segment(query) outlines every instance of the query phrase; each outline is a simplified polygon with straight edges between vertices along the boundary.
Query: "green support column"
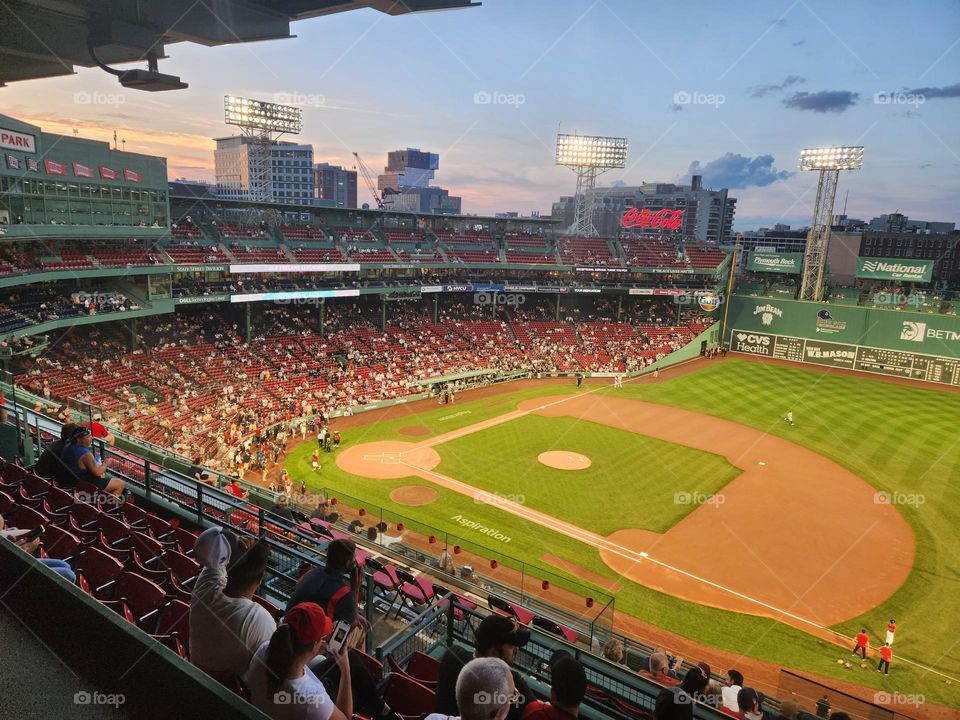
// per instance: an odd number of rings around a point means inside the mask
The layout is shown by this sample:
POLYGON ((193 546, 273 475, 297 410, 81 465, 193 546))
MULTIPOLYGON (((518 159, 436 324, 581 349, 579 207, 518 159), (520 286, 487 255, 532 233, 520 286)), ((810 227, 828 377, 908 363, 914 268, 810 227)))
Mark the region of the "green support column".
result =
POLYGON ((438 294, 434 292, 433 297, 432 308, 433 318, 433 322, 435 325, 438 321, 438 294))
POLYGON ((246 342, 250 343, 252 338, 251 325, 251 304, 248 302, 244 304, 245 310, 245 332, 246 342))
POLYGON ((561 317, 561 294, 558 292, 556 302, 556 320, 559 321, 561 317))
POLYGON ((616 314, 616 318, 618 322, 621 320, 622 310, 622 305, 623 295, 618 296, 618 301, 616 314))
POLYGON ((386 326, 387 306, 387 301, 385 293, 384 295, 381 295, 381 331, 385 331, 386 326))
POLYGON ((325 338, 325 300, 321 298, 319 304, 319 334, 321 338, 325 338))
POLYGON ((138 342, 138 318, 134 318, 130 320, 129 327, 129 332, 130 336, 129 343, 129 349, 134 352, 137 348, 138 342))

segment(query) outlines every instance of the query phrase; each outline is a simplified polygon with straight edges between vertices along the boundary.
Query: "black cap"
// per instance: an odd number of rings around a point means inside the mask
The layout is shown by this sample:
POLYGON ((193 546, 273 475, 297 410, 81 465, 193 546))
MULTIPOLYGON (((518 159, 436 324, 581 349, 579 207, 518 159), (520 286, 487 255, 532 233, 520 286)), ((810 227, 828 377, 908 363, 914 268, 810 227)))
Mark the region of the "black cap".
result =
POLYGON ((530 630, 520 627, 514 619, 495 614, 487 617, 480 623, 476 630, 476 649, 480 652, 506 644, 522 647, 530 641, 530 630))

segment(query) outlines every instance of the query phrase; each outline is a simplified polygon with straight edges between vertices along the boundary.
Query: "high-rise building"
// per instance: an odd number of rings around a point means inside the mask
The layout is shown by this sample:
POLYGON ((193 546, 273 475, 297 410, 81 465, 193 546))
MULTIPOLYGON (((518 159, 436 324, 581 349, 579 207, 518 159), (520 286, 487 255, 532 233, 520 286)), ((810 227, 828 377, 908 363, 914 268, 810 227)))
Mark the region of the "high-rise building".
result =
MULTIPOLYGON (((638 186, 617 186, 596 188, 595 194, 593 223, 601 236, 612 236, 617 234, 624 214, 629 208, 647 209, 654 213, 663 209, 683 210, 682 228, 677 232, 695 242, 721 245, 732 241, 732 225, 735 213, 736 199, 728 196, 728 189, 715 190, 703 189, 701 176, 693 176, 690 186, 660 183, 644 183, 638 186)), ((575 197, 565 196, 553 204, 552 213, 554 217, 562 217, 565 225, 573 224, 575 197)))
POLYGON ((462 201, 460 197, 450 195, 447 190, 439 187, 431 187, 430 183, 439 167, 439 156, 435 153, 424 152, 415 148, 408 148, 389 152, 387 165, 383 174, 378 176, 378 188, 382 194, 385 207, 390 210, 428 213, 461 214, 462 201))
POLYGON ((408 148, 404 150, 396 150, 388 153, 388 161, 384 173, 378 176, 378 188, 381 193, 389 190, 398 193, 413 188, 427 188, 439 167, 439 154, 424 152, 414 148, 408 148))
MULTIPOLYGON (((313 146, 281 141, 270 143, 270 176, 264 199, 269 202, 305 205, 314 204, 313 146)), ((256 200, 251 188, 255 167, 256 140, 245 135, 216 139, 215 162, 215 173, 218 197, 233 200, 256 200)))
POLYGON ((327 163, 316 163, 313 168, 314 198, 321 204, 334 207, 357 208, 357 172, 327 163))

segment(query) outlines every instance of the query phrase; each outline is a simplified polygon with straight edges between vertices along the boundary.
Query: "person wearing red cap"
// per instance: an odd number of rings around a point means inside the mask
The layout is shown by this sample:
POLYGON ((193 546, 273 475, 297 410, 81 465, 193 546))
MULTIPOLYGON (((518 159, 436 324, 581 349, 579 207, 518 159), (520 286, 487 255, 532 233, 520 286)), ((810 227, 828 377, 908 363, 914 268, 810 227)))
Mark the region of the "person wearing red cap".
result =
POLYGON ((884 674, 889 674, 890 664, 892 657, 892 649, 888 643, 885 643, 880 649, 880 654, 881 658, 878 664, 878 672, 884 671, 884 674))
POLYGON ((869 638, 864 627, 856 636, 856 643, 852 650, 854 657, 859 651, 862 655, 862 658, 865 660, 867 656, 867 650, 869 642, 869 638))
POLYGON ((894 636, 896 631, 896 624, 894 619, 891 619, 886 627, 885 643, 890 646, 892 646, 894 640, 894 636))
POLYGON ((327 651, 327 641, 333 630, 333 622, 316 603, 305 602, 290 608, 281 620, 269 642, 263 644, 254 655, 244 679, 249 690, 251 703, 274 720, 347 720, 353 716, 353 706, 350 669, 346 645, 335 651, 327 651), (334 658, 340 671, 340 678, 336 700, 331 699, 323 685, 309 667, 310 661, 322 654, 328 654, 334 658))

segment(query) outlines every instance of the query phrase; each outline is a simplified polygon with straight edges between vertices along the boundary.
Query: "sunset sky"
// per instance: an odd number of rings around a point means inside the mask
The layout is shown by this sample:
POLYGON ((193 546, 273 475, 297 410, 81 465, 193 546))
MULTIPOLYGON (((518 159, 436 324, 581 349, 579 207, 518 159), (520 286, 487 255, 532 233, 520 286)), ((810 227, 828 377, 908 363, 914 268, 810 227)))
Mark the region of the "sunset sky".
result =
MULTIPOLYGON (((224 93, 303 105, 304 129, 300 139, 315 146, 315 160, 352 166, 354 149, 379 173, 389 150, 411 146, 441 154, 436 183, 463 197, 464 212, 485 214, 508 210, 549 212, 552 201, 574 190, 574 174, 553 164, 556 131, 626 136, 631 141, 626 170, 604 174, 601 183, 687 182, 692 170, 704 174, 706 186, 731 188, 738 201, 736 229, 745 230, 780 221, 799 226, 810 221, 816 177, 795 172, 801 148, 839 143, 866 146, 864 169, 841 178, 837 212, 849 190, 848 214, 865 219, 898 210, 916 219, 960 221, 960 5, 952 0, 906 3, 883 0, 648 3, 628 0, 487 0, 478 8, 394 17, 367 9, 293 24, 294 39, 217 48, 170 44, 160 69, 191 84, 188 90, 162 93, 127 91, 101 70, 82 70, 75 76, 13 84, 0 90, 0 111, 50 130, 109 140, 115 129, 129 150, 167 156, 171 178, 213 179, 213 138, 231 134, 222 117, 224 93)), ((359 201, 372 201, 363 187, 359 201)))

